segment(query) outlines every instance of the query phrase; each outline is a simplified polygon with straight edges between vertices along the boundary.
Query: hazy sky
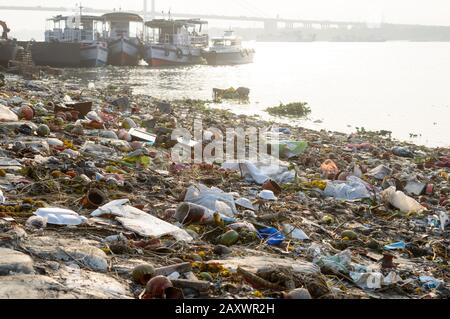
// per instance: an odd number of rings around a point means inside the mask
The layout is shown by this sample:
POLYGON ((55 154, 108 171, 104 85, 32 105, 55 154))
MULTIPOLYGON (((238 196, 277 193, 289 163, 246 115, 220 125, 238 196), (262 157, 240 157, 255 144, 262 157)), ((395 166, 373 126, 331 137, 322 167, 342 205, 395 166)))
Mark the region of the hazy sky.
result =
MULTIPOLYGON (((274 17, 278 14, 282 17, 290 17, 310 19, 324 19, 350 21, 408 23, 427 24, 450 25, 450 0, 275 0, 156 0, 156 7, 157 11, 187 12, 192 13, 220 13, 226 15, 247 15, 269 17, 274 17)), ((42 28, 44 19, 49 14, 41 13, 7 12, 1 12, 0 16, 9 22, 13 30, 31 30, 37 28, 42 28), (23 23, 24 19, 27 23, 23 23)), ((91 7, 133 9, 141 9, 143 5, 143 0, 81 0, 83 5, 91 7)), ((80 0, 0 0, 0 4, 23 5, 61 6, 74 7, 80 0)))

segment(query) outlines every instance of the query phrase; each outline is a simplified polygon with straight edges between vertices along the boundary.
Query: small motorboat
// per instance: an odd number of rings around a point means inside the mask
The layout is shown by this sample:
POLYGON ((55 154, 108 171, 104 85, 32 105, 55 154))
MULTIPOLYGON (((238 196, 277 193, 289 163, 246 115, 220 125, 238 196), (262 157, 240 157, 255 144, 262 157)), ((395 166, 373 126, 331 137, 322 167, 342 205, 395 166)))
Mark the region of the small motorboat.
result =
POLYGON ((209 65, 233 65, 253 63, 255 53, 255 49, 247 49, 242 46, 242 38, 235 36, 233 31, 229 30, 221 37, 212 38, 212 45, 208 49, 203 51, 203 55, 209 65))
POLYGON ((145 59, 148 64, 152 66, 177 65, 205 64, 204 60, 202 56, 202 50, 208 46, 209 38, 205 31, 206 22, 198 19, 179 20, 165 19, 154 19, 145 23, 146 27, 150 29, 153 36, 151 40, 149 38, 145 47, 145 59))

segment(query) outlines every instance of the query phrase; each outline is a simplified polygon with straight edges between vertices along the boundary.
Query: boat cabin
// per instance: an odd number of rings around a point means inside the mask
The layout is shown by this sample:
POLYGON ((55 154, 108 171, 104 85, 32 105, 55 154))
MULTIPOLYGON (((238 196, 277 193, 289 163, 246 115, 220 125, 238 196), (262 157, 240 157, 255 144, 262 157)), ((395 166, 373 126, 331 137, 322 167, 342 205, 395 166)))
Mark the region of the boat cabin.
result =
POLYGON ((240 37, 236 37, 234 34, 234 31, 228 30, 230 31, 225 31, 225 32, 224 36, 220 37, 215 37, 211 39, 212 43, 212 46, 217 48, 224 47, 239 47, 242 45, 242 41, 240 37))
POLYGON ((143 38, 143 19, 140 15, 131 13, 123 12, 112 12, 114 13, 109 13, 102 16, 106 21, 107 25, 108 38, 112 39, 125 38, 143 38))
POLYGON ((177 20, 154 19, 145 23, 146 26, 154 31, 150 34, 148 34, 147 41, 155 43, 179 46, 200 47, 205 47, 208 45, 209 39, 207 32, 207 26, 208 22, 199 19, 177 20))
POLYGON ((101 17, 84 15, 66 16, 59 15, 47 20, 47 25, 45 35, 45 42, 87 42, 98 41, 105 37, 104 21, 101 17))

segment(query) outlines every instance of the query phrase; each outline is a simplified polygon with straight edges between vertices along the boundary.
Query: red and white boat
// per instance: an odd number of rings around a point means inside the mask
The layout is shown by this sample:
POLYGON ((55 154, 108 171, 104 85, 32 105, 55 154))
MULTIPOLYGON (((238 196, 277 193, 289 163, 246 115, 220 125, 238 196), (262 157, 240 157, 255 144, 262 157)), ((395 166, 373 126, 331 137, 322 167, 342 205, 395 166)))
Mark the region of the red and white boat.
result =
POLYGON ((181 20, 163 19, 155 19, 145 23, 145 25, 150 31, 148 32, 149 36, 145 48, 144 58, 149 65, 153 66, 176 65, 203 64, 205 61, 202 56, 202 50, 208 47, 209 39, 205 29, 208 23, 198 19, 181 20))
POLYGON ((124 12, 115 12, 103 15, 103 17, 107 23, 109 35, 108 36, 108 43, 109 53, 108 64, 119 66, 137 66, 141 58, 142 41, 140 39, 142 38, 143 18, 136 14, 124 12))

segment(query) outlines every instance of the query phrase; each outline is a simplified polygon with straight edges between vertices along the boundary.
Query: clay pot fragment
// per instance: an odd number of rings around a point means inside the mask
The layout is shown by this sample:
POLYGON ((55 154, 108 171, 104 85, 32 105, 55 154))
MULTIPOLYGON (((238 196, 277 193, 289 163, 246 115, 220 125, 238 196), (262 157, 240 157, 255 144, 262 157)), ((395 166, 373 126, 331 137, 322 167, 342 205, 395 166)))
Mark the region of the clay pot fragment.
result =
POLYGON ((262 187, 264 190, 268 190, 272 191, 275 195, 279 195, 282 191, 281 186, 280 188, 279 184, 274 181, 270 179, 269 178, 262 186, 262 187))
POLYGON ((88 208, 95 209, 101 206, 105 203, 106 199, 106 195, 104 193, 97 189, 91 189, 82 200, 81 204, 84 208, 88 208))
POLYGON ((145 299, 168 299, 168 297, 173 297, 174 293, 173 285, 169 278, 162 276, 157 276, 150 279, 145 288, 145 292, 142 298, 145 299))

